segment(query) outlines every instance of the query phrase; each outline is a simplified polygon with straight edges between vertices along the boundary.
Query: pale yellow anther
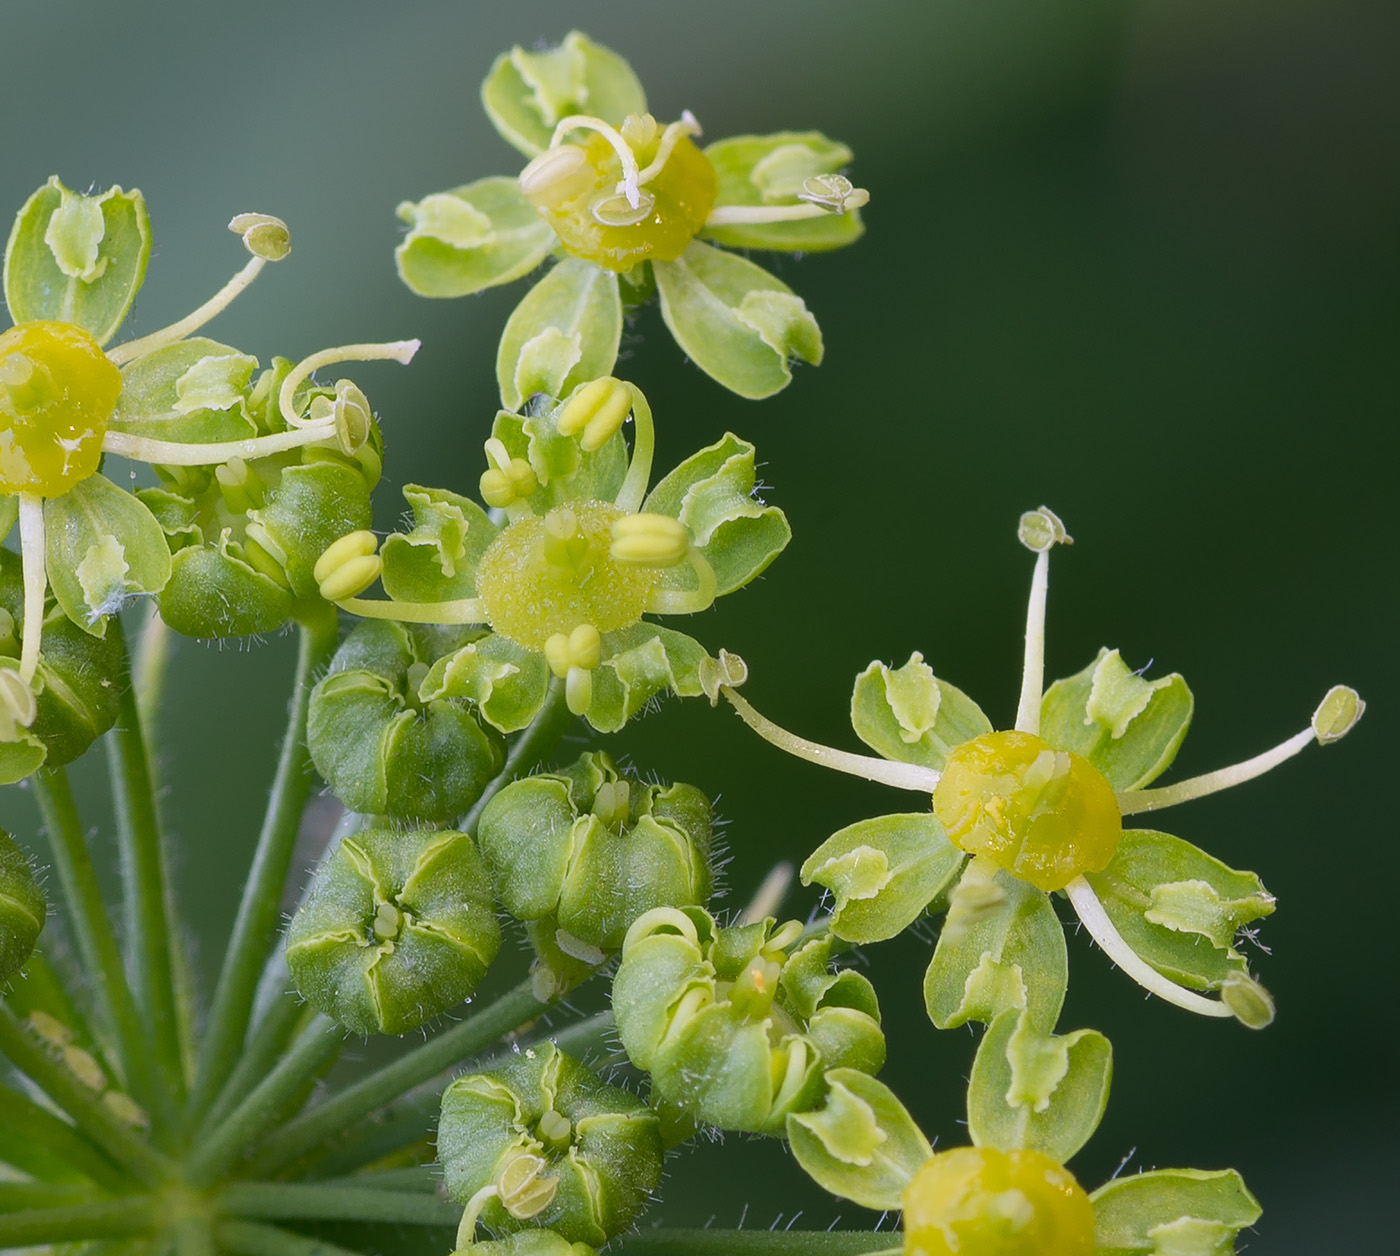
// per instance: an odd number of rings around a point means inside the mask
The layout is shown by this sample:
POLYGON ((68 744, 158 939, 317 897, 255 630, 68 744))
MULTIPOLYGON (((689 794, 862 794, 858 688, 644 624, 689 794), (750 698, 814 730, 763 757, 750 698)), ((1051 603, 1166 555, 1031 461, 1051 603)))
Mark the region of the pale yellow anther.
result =
POLYGON ((102 1097, 101 1101, 108 1110, 127 1126, 138 1129, 149 1128, 150 1121, 147 1112, 126 1094, 119 1091, 109 1090, 102 1097))
POLYGON ((240 236, 245 246, 251 254, 266 261, 280 261, 290 254, 291 248, 289 227, 282 219, 267 214, 253 212, 236 215, 228 224, 229 230, 240 236))
POLYGON ((691 540, 689 530, 677 519, 654 513, 639 513, 618 518, 612 525, 610 555, 615 562, 649 568, 670 568, 684 561, 690 551, 691 540))
POLYGON ((633 405, 632 393, 626 384, 612 377, 601 377, 581 387, 561 409, 556 419, 556 427, 562 436, 579 436, 581 448, 589 452, 598 449, 621 427, 633 405))
POLYGON ((550 1205, 558 1191, 559 1181, 558 1176, 542 1176, 549 1163, 544 1158, 526 1153, 519 1156, 509 1162, 497 1179, 500 1201, 508 1213, 518 1219, 527 1220, 537 1215, 550 1205))
POLYGON ((546 641, 544 649, 546 659, 554 675, 564 680, 574 668, 589 671, 598 666, 601 660, 601 636, 596 627, 590 624, 581 624, 574 628, 570 634, 555 633, 546 641))
POLYGON ((107 1077, 101 1066, 91 1054, 77 1045, 69 1044, 62 1049, 61 1056, 63 1063, 79 1082, 95 1092, 100 1092, 107 1087, 107 1077))
POLYGON ((1041 506, 1038 510, 1027 512, 1021 516, 1018 527, 1018 538, 1025 547, 1036 553, 1047 551, 1056 544, 1073 544, 1073 539, 1068 535, 1061 518, 1046 506, 1041 506))
POLYGON ((48 1012, 35 1008, 28 1015, 27 1022, 31 1030, 53 1047, 61 1048, 72 1042, 74 1035, 73 1030, 48 1012))
POLYGON ((323 598, 329 601, 339 601, 355 596, 370 586, 378 577, 382 570, 382 561, 376 553, 378 542, 373 533, 366 529, 341 536, 326 549, 316 563, 313 572, 323 598))
POLYGON ((12 742, 20 739, 20 729, 26 729, 32 725, 37 715, 37 700, 29 684, 11 667, 0 668, 0 742, 12 742))
POLYGON ((519 186, 524 196, 534 204, 549 206, 561 204, 586 191, 593 185, 595 174, 582 148, 572 145, 563 145, 559 147, 547 149, 534 158, 519 174, 519 186))
POLYGON ((1365 712, 1366 704, 1354 688, 1340 685, 1330 689, 1314 713, 1311 722, 1313 732, 1319 744, 1325 745, 1340 739, 1350 732, 1365 712))
POLYGON ((798 195, 798 199, 835 213, 841 213, 867 205, 870 198, 867 189, 855 187, 850 180, 839 174, 824 174, 810 177, 804 181, 802 190, 798 195))
POLYGON ((485 442, 485 450, 489 465, 479 482, 481 496, 488 506, 503 509, 531 496, 538 488, 538 480, 533 469, 525 459, 511 456, 503 442, 498 438, 492 437, 485 442))

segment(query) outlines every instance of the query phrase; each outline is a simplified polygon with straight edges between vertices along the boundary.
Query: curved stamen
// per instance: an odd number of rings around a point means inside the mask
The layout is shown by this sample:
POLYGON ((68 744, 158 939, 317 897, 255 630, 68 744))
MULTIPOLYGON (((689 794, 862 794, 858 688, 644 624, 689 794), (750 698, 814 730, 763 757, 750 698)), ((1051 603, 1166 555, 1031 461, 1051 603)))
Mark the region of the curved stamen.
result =
POLYGON ((559 122, 555 128, 548 147, 555 148, 559 146, 565 134, 574 129, 592 130, 603 137, 613 149, 619 158, 623 173, 620 189, 626 196, 629 204, 634 210, 640 206, 639 173, 635 155, 630 146, 617 130, 601 119, 588 115, 570 115, 559 122))
POLYGON ((27 685, 32 684, 38 665, 47 585, 44 507, 43 499, 35 493, 21 492, 18 496, 18 518, 20 529, 23 582, 23 619, 19 677, 27 685))
POLYGON ((456 1247, 459 1251, 468 1250, 475 1245, 474 1238, 480 1214, 488 1202, 501 1194, 500 1188, 493 1184, 480 1189, 468 1200, 456 1237, 456 1247))
POLYGON ((1317 738, 1313 727, 1309 726, 1273 748, 1240 763, 1163 787, 1121 792, 1117 796, 1121 814, 1126 815, 1157 810, 1211 794, 1257 777, 1299 753, 1317 738))
POLYGON ((268 258, 254 256, 211 298, 186 317, 166 327, 141 338, 117 346, 107 352, 107 356, 113 363, 120 365, 183 339, 213 319, 250 285, 267 264, 268 258))
POLYGON ((297 414, 293 404, 296 390, 317 370, 325 366, 348 361, 366 362, 370 361, 391 360, 407 366, 422 343, 418 339, 393 342, 356 344, 327 349, 311 355, 295 365, 283 381, 278 395, 278 404, 281 415, 290 428, 303 428, 311 425, 308 420, 297 414))
POLYGON ((692 113, 688 110, 683 110, 680 120, 671 123, 665 128, 656 153, 651 162, 638 173, 637 181, 639 186, 644 186, 662 172, 678 141, 686 137, 699 137, 702 133, 702 129, 692 113))
POLYGON ((452 625, 483 624, 488 622, 481 599, 471 598, 437 602, 417 602, 367 599, 352 597, 339 600, 334 604, 345 610, 363 617, 432 625, 452 625))
POLYGON ((630 464, 622 485, 614 501, 615 505, 629 513, 638 513, 645 497, 651 473, 654 448, 654 426, 652 412, 641 390, 631 383, 626 383, 633 401, 634 435, 630 464))
POLYGON ((732 688, 725 686, 720 690, 745 722, 765 740, 795 756, 820 765, 876 782, 928 794, 937 786, 941 773, 925 767, 845 752, 803 739, 783 729, 759 713, 732 688))
POLYGON ((1224 1003, 1189 990, 1171 981, 1137 955, 1119 933, 1088 881, 1081 874, 1065 887, 1074 909, 1094 940, 1116 965, 1147 990, 1178 1007, 1210 1017, 1229 1018, 1235 1014, 1224 1003))
POLYGON ((204 466, 224 463, 235 457, 252 460, 326 440, 338 440, 334 421, 302 426, 290 431, 226 442, 196 443, 175 442, 143 437, 110 429, 103 436, 102 451, 137 461, 166 466, 204 466))
POLYGON ((712 605, 717 594, 717 579, 712 567, 705 558, 696 548, 692 547, 685 558, 697 575, 698 585, 694 590, 657 589, 652 591, 646 602, 646 611, 655 614, 692 614, 706 610, 712 605))

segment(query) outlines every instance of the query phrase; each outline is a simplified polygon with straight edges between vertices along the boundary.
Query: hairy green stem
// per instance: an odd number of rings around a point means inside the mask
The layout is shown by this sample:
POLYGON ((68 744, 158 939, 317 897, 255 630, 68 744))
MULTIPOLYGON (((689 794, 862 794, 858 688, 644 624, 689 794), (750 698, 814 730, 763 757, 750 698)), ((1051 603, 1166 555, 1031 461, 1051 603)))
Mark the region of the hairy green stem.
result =
POLYGON ((219 1198, 219 1209, 227 1215, 254 1220, 336 1220, 366 1222, 384 1222, 430 1226, 456 1227, 461 1217, 461 1207, 421 1193, 380 1189, 354 1184, 248 1182, 231 1185, 219 1198))
POLYGON ((228 1220, 222 1222, 216 1227, 215 1236, 219 1250, 239 1256, 360 1256, 350 1250, 331 1243, 293 1233, 278 1227, 250 1221, 228 1220))
POLYGON ((100 1015, 113 1036, 124 1080, 152 1116, 168 1130, 174 1113, 170 1095, 153 1068, 146 1027, 127 979, 119 946, 109 920, 90 853, 65 769, 43 769, 33 777, 35 792, 50 837, 55 868, 69 911, 77 948, 93 989, 93 996, 100 1015))
POLYGON ((320 1071, 344 1047, 345 1031, 329 1017, 317 1015, 263 1081, 236 1106, 226 1119, 197 1143, 186 1164, 185 1181, 194 1189, 205 1189, 230 1170, 257 1135, 280 1117, 288 1104, 313 1081, 320 1071))
POLYGON ((274 1132, 260 1147, 250 1166, 255 1176, 268 1176, 352 1126, 363 1117, 465 1059, 474 1056, 498 1040, 539 1016, 545 1008, 536 998, 528 978, 495 1001, 464 1020, 301 1115, 274 1132))
POLYGON ((223 1121, 236 1103, 262 1081, 277 1063, 290 1040, 314 1013, 288 991, 272 1006, 253 1031, 237 1064, 201 1126, 201 1133, 207 1132, 223 1121))
POLYGON ((24 1095, 5 1086, 0 1086, 0 1161, 39 1178, 70 1177, 76 1174, 89 1178, 94 1183, 120 1191, 129 1188, 133 1179, 98 1149, 81 1131, 24 1095))
POLYGON ((153 1184, 170 1177, 171 1163, 160 1152, 144 1141, 110 1111, 60 1062, 52 1058, 26 1029, 10 1009, 0 1001, 0 1051, 71 1117, 79 1129, 119 1165, 143 1182, 153 1184))
POLYGON ((121 693, 119 720, 105 738, 122 868, 125 934, 135 993, 148 1026, 162 1080, 177 1104, 183 1101, 186 1083, 175 994, 171 948, 177 933, 171 880, 159 821, 146 740, 119 618, 108 626, 122 641, 122 665, 116 681, 121 693))
POLYGON ((305 743, 309 697, 318 675, 333 654, 337 639, 337 621, 332 613, 314 624, 301 624, 297 668, 278 765, 261 832, 214 997, 196 1079, 186 1114, 190 1128, 197 1126, 235 1066, 242 1048, 262 963, 280 922, 280 896, 293 854, 303 809, 311 786, 311 767, 305 743))
POLYGON ((136 1237, 152 1233, 158 1228, 158 1219, 154 1201, 149 1196, 27 1210, 0 1216, 0 1248, 28 1247, 80 1240, 136 1237))
POLYGON ((899 1256, 903 1251, 900 1235, 892 1231, 875 1232, 847 1231, 679 1229, 644 1230, 620 1240, 620 1250, 628 1256, 745 1256, 847 1256, 859 1253, 878 1253, 899 1256))

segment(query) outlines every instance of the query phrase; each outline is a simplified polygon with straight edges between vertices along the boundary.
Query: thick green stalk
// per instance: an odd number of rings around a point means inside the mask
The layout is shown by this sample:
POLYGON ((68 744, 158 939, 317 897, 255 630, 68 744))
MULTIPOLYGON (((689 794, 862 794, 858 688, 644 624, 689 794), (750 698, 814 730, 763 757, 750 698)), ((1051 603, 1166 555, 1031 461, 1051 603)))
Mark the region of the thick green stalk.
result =
POLYGON ((0 1216, 0 1248, 14 1248, 53 1244, 80 1240, 136 1237, 153 1233, 159 1227, 155 1204, 151 1197, 135 1197, 128 1199, 27 1210, 0 1216))
POLYGON ((266 1078, 240 1102, 223 1122, 197 1142, 186 1163, 185 1182, 195 1190, 207 1188, 227 1172, 256 1137, 281 1115, 287 1104, 310 1085, 324 1066, 343 1048, 346 1032, 330 1018, 318 1014, 266 1078))
POLYGON ((273 1132, 256 1153, 250 1165, 255 1176, 267 1177, 354 1125, 363 1117, 429 1079, 474 1055, 539 1016, 545 1008, 535 997, 529 978, 495 1001, 391 1063, 384 1066, 273 1132))
POLYGON ((877 1253, 899 1256, 903 1253, 902 1237, 895 1231, 872 1232, 850 1231, 678 1229, 643 1230, 619 1241, 621 1250, 627 1256, 770 1256, 850 1256, 861 1253, 877 1253))
POLYGON ((288 992, 275 1004, 255 1027, 234 1070, 201 1125, 201 1133, 207 1132, 224 1120, 235 1105, 266 1077, 278 1061, 292 1037, 314 1013, 288 992))
POLYGON ((69 917, 84 970, 89 976, 96 1005, 114 1039, 124 1080, 151 1115, 153 1122, 168 1129, 173 1116, 171 1094, 161 1083, 152 1062, 147 1030, 127 979, 120 950, 109 919, 65 769, 43 769, 33 777, 35 792, 51 841, 55 869, 69 909, 69 917))
POLYGON ((172 1165, 164 1156, 125 1125, 59 1061, 54 1059, 39 1045, 9 1008, 0 1001, 0 1051, 71 1117, 80 1131, 137 1179, 149 1185, 168 1179, 172 1165))
MULTIPOLYGON (((118 723, 105 737, 123 875, 125 934, 136 997, 149 1027, 161 1076, 177 1104, 183 1101, 186 1086, 171 954, 176 928, 172 889, 137 696, 123 642, 122 669, 116 681, 122 694, 118 723)), ((108 630, 121 635, 120 619, 113 619, 108 630)))
POLYGON ((359 1256, 359 1254, 334 1244, 293 1233, 278 1227, 250 1221, 226 1220, 216 1226, 215 1236, 220 1250, 239 1256, 359 1256))
POLYGON ((249 1182, 233 1184, 220 1195, 218 1205, 223 1214, 250 1220, 330 1220, 411 1224, 429 1226, 456 1227, 461 1218, 461 1207, 429 1195, 361 1186, 295 1182, 289 1183, 249 1182))
POLYGON ((10 1213, 27 1210, 67 1207, 95 1201, 99 1194, 92 1185, 80 1183, 63 1183, 20 1181, 0 1181, 0 1213, 10 1213))
POLYGON ((0 1086, 0 1162, 42 1179, 69 1178, 79 1174, 100 1185, 120 1191, 129 1188, 133 1180, 105 1155, 77 1129, 28 1097, 6 1086, 0 1086))
POLYGON ((189 1128, 195 1128, 234 1068, 241 1051, 262 964, 280 922, 280 896, 292 858, 303 809, 311 787, 311 767, 306 744, 307 711, 312 687, 336 647, 337 623, 332 612, 315 624, 301 624, 297 668, 279 760, 260 836, 213 1001, 187 1116, 189 1128))

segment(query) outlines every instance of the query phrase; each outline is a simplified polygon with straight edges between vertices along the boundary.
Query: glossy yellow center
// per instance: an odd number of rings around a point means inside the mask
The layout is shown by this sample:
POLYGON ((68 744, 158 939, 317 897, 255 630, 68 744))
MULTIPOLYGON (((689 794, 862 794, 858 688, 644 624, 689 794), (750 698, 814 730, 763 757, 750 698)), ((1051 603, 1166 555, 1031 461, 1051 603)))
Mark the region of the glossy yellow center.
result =
MULTIPOLYGON (((648 259, 675 260, 704 224, 714 204, 718 183, 713 166, 688 137, 677 140, 660 172, 639 189, 639 205, 634 208, 617 188, 622 172, 621 160, 608 141, 596 133, 580 144, 560 146, 581 153, 581 160, 558 159, 558 176, 525 188, 527 197, 555 231, 565 251, 613 271, 623 272, 648 259)), ((648 118, 627 120, 622 133, 636 155, 638 167, 644 170, 657 154, 663 129, 648 118)))
POLYGON ((30 492, 45 497, 59 496, 98 470, 107 422, 114 410, 122 384, 121 373, 84 329, 68 323, 36 321, 17 325, 0 336, 0 493, 30 492))
POLYGON ((610 555, 612 523, 627 513, 609 503, 586 501, 556 508, 544 517, 528 517, 506 527, 485 551, 477 569, 477 589, 491 628, 527 650, 542 650, 554 634, 569 634, 582 624, 592 625, 601 634, 635 625, 642 617, 648 596, 659 578, 656 570, 617 563, 610 555))
POLYGON ((984 734, 954 749, 933 795, 933 812, 954 844, 970 854, 986 856, 999 867, 1044 891, 1060 890, 1081 873, 1102 870, 1112 859, 1121 835, 1121 815, 1114 792, 1101 773, 1080 755, 1052 749, 1044 740, 1028 733, 1009 731, 984 734))
POLYGON ((1003 1152, 988 1148, 961 1147, 934 1155, 915 1175, 904 1195, 904 1256, 1092 1256, 1094 1249, 1094 1214, 1089 1198, 1068 1170, 1041 1152, 1026 1150, 1003 1152))

